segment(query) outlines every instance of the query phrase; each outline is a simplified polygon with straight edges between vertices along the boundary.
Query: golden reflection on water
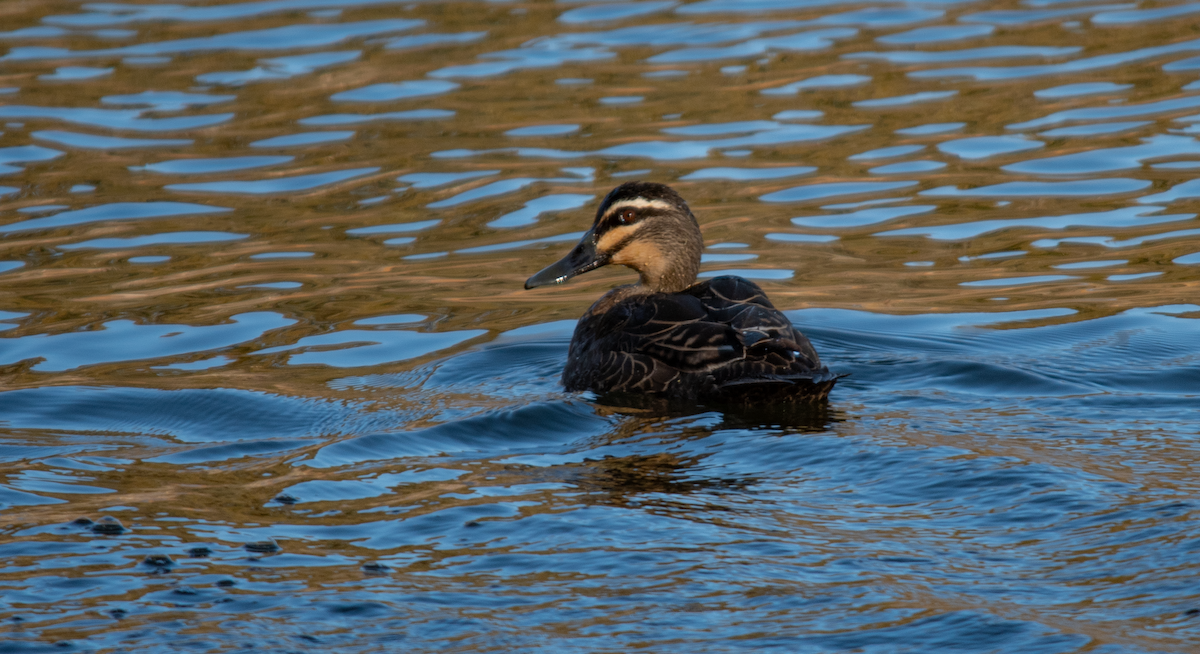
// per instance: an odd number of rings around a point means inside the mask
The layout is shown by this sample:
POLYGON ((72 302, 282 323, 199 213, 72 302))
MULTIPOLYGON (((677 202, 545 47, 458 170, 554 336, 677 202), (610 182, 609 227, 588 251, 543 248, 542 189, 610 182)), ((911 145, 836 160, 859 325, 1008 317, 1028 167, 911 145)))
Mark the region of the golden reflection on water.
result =
MULTIPOLYGON (((1180 75, 1162 74, 1160 58, 1079 75, 996 82, 913 80, 903 73, 928 67, 844 59, 842 55, 877 48, 870 30, 822 52, 778 53, 734 76, 719 72, 730 60, 678 66, 646 65, 655 48, 621 48, 614 59, 460 81, 463 88, 441 96, 385 103, 333 103, 330 95, 370 84, 420 78, 433 69, 564 32, 556 5, 541 3, 520 7, 458 4, 345 9, 338 22, 412 16, 450 33, 487 25, 488 38, 473 44, 388 52, 370 41, 345 43, 336 50, 363 49, 362 59, 291 80, 209 90, 238 96, 234 101, 186 111, 182 115, 233 111, 232 122, 186 132, 194 146, 110 151, 70 150, 67 156, 12 177, 25 190, 3 204, 9 210, 43 204, 82 205, 164 199, 231 207, 233 212, 203 216, 100 223, 59 230, 10 234, 4 252, 27 261, 25 268, 7 273, 0 299, 6 310, 36 312, 35 333, 81 330, 118 317, 157 323, 212 324, 246 311, 280 311, 299 320, 289 339, 381 313, 410 312, 438 315, 437 329, 505 329, 578 315, 604 288, 630 279, 627 271, 602 271, 552 291, 521 291, 522 278, 559 255, 566 244, 410 261, 405 256, 551 236, 586 228, 592 206, 542 216, 535 225, 513 230, 488 229, 484 223, 549 193, 603 193, 622 171, 650 168, 647 178, 673 182, 690 201, 710 243, 742 241, 757 258, 750 267, 795 271, 791 280, 762 282, 780 308, 839 307, 902 313, 1071 307, 1080 320, 1133 307, 1189 302, 1197 286, 1195 269, 1170 265, 1170 260, 1195 250, 1195 239, 1171 239, 1106 253, 1130 263, 1081 274, 1065 282, 1003 288, 959 286, 964 281, 1059 273, 1050 266, 1095 258, 1095 246, 1066 245, 1016 258, 960 263, 957 258, 1019 248, 1062 232, 1029 228, 994 232, 963 241, 937 241, 922 237, 876 237, 880 224, 844 229, 796 229, 787 219, 854 197, 798 204, 767 204, 756 198, 791 185, 863 179, 872 163, 847 160, 854 153, 909 143, 928 146, 962 136, 1004 134, 1006 125, 1073 107, 1097 105, 1091 95, 1048 102, 1034 98, 1032 91, 1068 82, 1105 81, 1134 85, 1126 104, 1177 97, 1180 75), (754 148, 753 156, 674 161, 624 159, 543 160, 500 154, 436 161, 429 153, 459 148, 485 150, 512 146, 593 149, 662 138, 664 127, 759 118, 796 107, 826 112, 822 124, 872 124, 872 129, 826 141, 754 148), (347 112, 372 113, 429 106, 458 112, 449 120, 359 123, 351 141, 260 152, 297 156, 294 164, 259 170, 188 176, 131 171, 127 168, 170 159, 255 154, 246 144, 297 130, 297 121, 316 115, 347 112), (494 181, 493 177, 441 189, 391 194, 399 175, 428 170, 502 170, 505 177, 561 178, 561 166, 595 166, 596 181, 576 184, 539 183, 512 194, 437 211, 427 204, 494 181), (251 197, 163 191, 165 183, 263 178, 378 165, 378 174, 306 192, 251 197), (228 243, 54 252, 63 243, 158 233, 185 228, 251 234, 249 239, 228 243), (758 182, 676 182, 679 177, 706 166, 816 165, 818 172, 799 178, 758 182), (441 218, 410 246, 384 246, 381 238, 348 237, 346 228, 441 218), (871 84, 778 97, 761 95, 763 89, 823 74, 869 74, 871 84), (853 101, 948 88, 960 91, 953 100, 871 110, 853 108, 853 101), (580 124, 577 135, 506 138, 509 128, 546 123, 580 124), (937 136, 897 136, 894 129, 941 122, 965 122, 966 129, 937 136), (766 233, 801 231, 840 236, 829 244, 767 241, 766 233), (256 252, 313 251, 311 260, 250 260, 256 252), (601 107, 599 97, 645 95, 637 106, 601 107), (1112 283, 1105 275, 1162 270, 1162 276, 1112 283), (300 282, 300 289, 249 290, 238 287, 280 281, 300 282), (682 67, 687 77, 645 79, 642 72, 682 67), (166 264, 129 264, 129 256, 171 255, 166 264), (594 84, 564 87, 556 78, 589 77, 594 84), (80 182, 98 187, 85 197, 65 192, 80 182), (358 206, 359 199, 392 194, 380 205, 358 206)), ((98 97, 160 89, 187 89, 205 71, 250 69, 268 52, 193 53, 153 67, 119 66, 112 76, 68 83, 39 83, 35 77, 53 62, 8 62, 4 84, 20 85, 20 103, 47 106, 95 106, 98 97)), ((1129 205, 1132 195, 1081 198, 936 199, 936 212, 888 221, 886 229, 1108 210, 1129 205)), ((941 154, 948 167, 919 175, 922 188, 977 186, 1025 178, 996 170, 1004 164, 1036 156, 1124 145, 1170 124, 1160 117, 1155 126, 1128 134, 1048 141, 1044 149, 968 162, 941 154)), ((998 29, 992 36, 968 41, 970 48, 1023 43, 1083 46, 1085 53, 1126 51, 1147 45, 1144 29, 1080 29, 1049 23, 998 29)), ((233 25, 151 23, 137 25, 139 42, 196 37, 233 25)), ((251 388, 284 371, 272 361, 238 356, 234 366, 251 388)), ((1191 178, 1190 172, 1144 169, 1112 174, 1153 180, 1155 192, 1191 178)), ((56 380, 24 375, 17 385, 102 382, 110 372, 102 366, 56 380)), ((285 372, 293 392, 303 377, 318 394, 335 371, 289 366, 285 372)), ((34 129, 76 129, 60 122, 29 119, 3 137, 5 145, 26 142, 34 129)), ((1154 43, 1169 43, 1192 35, 1188 24, 1154 22, 1154 43)), ((297 15, 279 14, 238 21, 238 31, 294 24, 297 15)), ((229 384, 229 369, 170 379, 170 384, 229 384)), ((162 384, 161 373, 124 371, 122 383, 162 384)), ((930 52, 965 47, 962 41, 921 46, 930 52)), ((1108 235, 1111 229, 1071 229, 1071 236, 1108 235)), ((639 19, 638 24, 677 21, 670 14, 639 19)), ((1195 201, 1172 204, 1170 213, 1186 212, 1195 201)), ((29 8, 22 21, 54 7, 29 8)), ((78 49, 86 45, 61 38, 58 43, 78 49)), ((1125 239, 1151 230, 1124 229, 1125 239)))
MULTIPOLYGON (((186 52, 163 63, 129 63, 121 55, 0 61, 2 106, 134 109, 101 99, 153 90, 236 96, 232 100, 175 111, 146 111, 141 119, 233 113, 231 121, 178 131, 138 131, 40 118, 5 118, 0 149, 37 144, 67 153, 0 178, 19 191, 0 198, 0 227, 48 215, 19 210, 54 204, 74 210, 113 203, 188 202, 231 211, 10 231, 0 235, 0 260, 24 263, 0 275, 0 310, 22 314, 3 338, 25 341, 110 330, 121 320, 139 327, 178 325, 178 332, 123 340, 89 356, 90 364, 54 366, 35 355, 0 364, 4 390, 70 387, 265 391, 321 406, 329 417, 283 455, 235 456, 221 463, 194 466, 152 461, 172 438, 139 433, 137 422, 98 422, 88 435, 53 429, 7 429, 13 440, 111 448, 127 463, 87 473, 86 484, 117 491, 0 513, 0 526, 13 530, 68 522, 118 504, 137 506, 140 516, 161 514, 239 526, 295 523, 335 527, 361 525, 366 516, 419 516, 493 502, 470 489, 546 483, 516 495, 531 506, 464 524, 573 511, 575 502, 648 511, 721 525, 742 498, 719 504, 700 490, 745 492, 759 477, 704 477, 705 453, 685 450, 721 429, 753 431, 762 424, 639 415, 564 401, 598 425, 587 447, 664 439, 671 447, 534 468, 485 456, 456 478, 425 481, 302 513, 273 500, 282 490, 306 482, 456 467, 431 453, 337 468, 297 465, 339 439, 402 428, 406 434, 486 412, 515 412, 548 396, 544 384, 525 394, 489 393, 472 384, 434 383, 440 362, 516 329, 574 319, 607 288, 634 279, 627 269, 603 269, 558 288, 524 291, 522 281, 568 249, 568 239, 467 254, 461 250, 555 237, 587 229, 595 204, 542 214, 531 224, 500 229, 487 224, 551 193, 596 195, 632 177, 672 183, 689 201, 710 244, 746 244, 710 252, 755 256, 705 267, 782 271, 786 278, 757 280, 781 310, 824 308, 904 315, 1071 309, 1073 315, 1039 315, 1004 327, 1085 321, 1133 309, 1196 302, 1200 268, 1171 262, 1200 250, 1200 237, 1189 234, 1122 247, 1075 243, 1036 248, 1037 240, 1109 236, 1121 240, 1198 227, 1194 216, 1154 224, 1155 215, 1196 213, 1200 200, 1183 198, 1129 226, 1013 227, 955 240, 878 235, 881 231, 1114 211, 1193 179, 1194 170, 1139 167, 1093 174, 1035 176, 1000 170, 1015 162, 1130 145, 1182 128, 1191 108, 1132 118, 1148 125, 1107 135, 1039 138, 1044 148, 965 160, 936 148, 956 138, 1018 134, 1007 126, 1075 108, 1134 105, 1195 96, 1195 72, 1164 72, 1163 64, 1195 53, 1158 56, 1096 70, 993 81, 909 76, 933 68, 1055 63, 1195 39, 1195 24, 1184 19, 1100 28, 1079 16, 997 27, 990 36, 893 48, 873 39, 922 24, 867 28, 824 49, 672 64, 649 64, 646 59, 681 46, 609 46, 612 57, 453 80, 462 86, 447 93, 383 102, 335 102, 330 96, 370 85, 422 80, 442 67, 493 61, 488 55, 564 34, 679 23, 808 20, 858 7, 838 6, 763 14, 679 16, 666 11, 619 22, 564 25, 562 3, 426 3, 349 7, 329 18, 294 10, 222 21, 148 21, 119 26, 137 34, 112 40, 78 33, 26 41, 7 37, 0 45, 95 49, 305 24, 333 24, 400 18, 426 20, 424 27, 308 48, 186 52), (669 135, 665 129, 740 121, 766 121, 786 110, 818 110, 824 116, 800 124, 870 127, 825 140, 724 148, 701 158, 519 156, 512 147, 594 152, 618 146, 714 138, 669 135), (297 363, 300 353, 331 351, 338 343, 296 349, 301 340, 361 328, 355 321, 396 314, 418 314, 421 320, 380 329, 438 334, 480 330, 460 341, 413 356, 348 367, 297 363), (941 187, 972 188, 1011 182, 1113 178, 1151 181, 1137 192, 1069 197, 937 197, 915 193, 941 187), (197 76, 264 66, 263 59, 356 49, 360 58, 285 79, 204 88, 197 76), (940 51, 1018 45, 1083 48, 1080 54, 928 64, 900 64, 845 56, 868 51, 940 51), (211 347, 140 357, 139 349, 257 312, 277 313, 277 326, 211 347), (167 190, 166 185, 278 179, 359 168, 379 169, 336 184, 262 195, 167 190), (790 219, 856 211, 820 207, 888 199, 937 209, 870 224, 824 228, 796 226, 790 219), (789 188, 839 181, 919 181, 892 192, 773 204, 759 198, 789 188), (140 168, 164 161, 269 155, 295 157, 276 166, 205 174, 164 174, 140 168), (120 149, 81 149, 33 135, 44 130, 133 138, 192 139, 189 145, 120 149), (717 167, 767 168, 812 165, 816 172, 780 179, 682 181, 690 172, 717 167), (183 231, 247 235, 231 241, 65 248, 95 239, 127 239, 183 231), (317 115, 452 110, 453 117, 318 126, 301 122, 317 115), (487 31, 481 40, 388 51, 385 41, 398 35, 487 31), (867 84, 769 96, 761 91, 823 75, 869 75, 867 84), (295 147, 257 148, 250 144, 289 133, 354 130, 350 139, 295 147), (1133 85, 1122 93, 1039 99, 1034 91, 1084 81, 1133 85), (440 209, 429 205, 513 177, 539 180, 517 190, 440 209), (415 173, 501 171, 431 189, 396 181, 415 173), (954 90, 952 99, 879 108, 854 106, 864 100, 954 90), (872 175, 875 166, 915 159, 945 162, 945 168, 912 174, 872 175), (69 81, 39 80, 61 66, 113 67, 109 75, 69 81), (886 160, 853 160, 852 154, 904 145, 925 146, 918 154, 886 160), (505 136, 510 129, 549 124, 580 126, 576 132, 552 136, 505 136), (1003 286, 963 286, 974 281, 1067 274, 1061 281, 1003 286), (426 229, 362 235, 348 229, 438 220, 426 229), (961 129, 928 135, 900 135, 897 130, 933 123, 966 123, 961 129), (828 242, 772 240, 770 234, 835 236, 828 242), (1058 265, 1105 260, 1123 261, 1103 268, 1061 269, 1058 265), (634 104, 604 104, 602 98, 643 96, 634 104), (683 69, 685 77, 645 77, 645 73, 683 69), (559 494, 554 484, 573 486, 583 498, 559 494), (149 255, 170 257, 154 264, 129 261, 149 255), (1162 273, 1118 282, 1108 276, 1162 273), (976 258, 1010 250, 1025 256, 976 258), (273 252, 311 257, 255 258, 273 252)), ((846 401, 812 424, 780 423, 780 439, 836 428, 839 447, 859 437, 917 452, 959 449, 964 460, 1008 457, 1139 484, 1156 461, 1187 461, 1187 445, 1160 442, 1151 427, 1125 434, 1135 453, 1121 462, 1023 440, 1025 422, 992 439, 986 433, 1026 407, 1003 400, 944 419, 962 431, 928 432, 902 409, 880 409, 868 426, 857 422, 869 409, 846 401)), ((1111 643, 1136 638, 1142 646, 1178 644, 1168 617, 1131 618, 1109 632, 1076 604, 1056 616, 1036 616, 1111 643)), ((473 550, 470 544, 434 548, 415 543, 386 551, 409 584, 433 584, 418 575, 473 550)), ((971 599, 931 595, 912 576, 903 593, 880 602, 874 609, 913 608, 906 625, 927 611, 962 609, 971 599)), ((83 12, 74 2, 0 3, 4 30, 37 25, 42 17, 83 12)), ((280 540, 287 552, 359 557, 357 536, 280 540)), ((356 566, 281 570, 279 576, 324 585, 361 579, 356 566)), ((969 12, 1030 9, 1016 2, 949 4, 934 25, 950 25, 969 12)), ((841 521, 784 516, 784 527, 841 529, 829 542, 856 537, 841 521)), ((881 551, 906 555, 906 528, 881 526, 881 551)), ((1187 495, 1189 482, 1174 471, 1158 480, 1162 496, 1187 495)), ((195 541, 191 527, 165 525, 162 538, 195 541)), ((485 370, 491 388, 530 383, 485 370)), ((3 465, 13 478, 39 466, 18 459, 3 465)), ((1046 430, 1082 424, 1047 412, 1046 430)), ((1012 617, 1030 612, 1014 603, 996 611, 1012 617)), ((86 637, 89 629, 69 627, 58 638, 86 637)), ((820 565, 836 557, 836 544, 822 551, 820 565)), ((1080 558, 1107 556, 1098 545, 1080 558)))

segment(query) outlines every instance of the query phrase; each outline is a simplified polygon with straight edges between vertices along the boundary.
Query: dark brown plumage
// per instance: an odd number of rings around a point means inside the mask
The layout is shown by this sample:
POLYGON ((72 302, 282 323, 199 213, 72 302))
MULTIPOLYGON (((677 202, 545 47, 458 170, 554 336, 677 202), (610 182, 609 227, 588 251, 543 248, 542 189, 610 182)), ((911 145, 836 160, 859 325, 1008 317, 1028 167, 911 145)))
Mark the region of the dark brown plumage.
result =
POLYGON ((737 276, 723 276, 695 284, 703 245, 698 224, 684 200, 666 185, 631 181, 615 188, 600 204, 593 227, 567 256, 527 280, 526 288, 560 282, 612 262, 637 269, 642 283, 618 287, 605 294, 587 311, 576 326, 562 380, 567 391, 590 390, 602 395, 643 394, 674 400, 752 403, 769 401, 808 402, 824 399, 838 379, 822 364, 810 342, 772 305, 758 285, 737 276))

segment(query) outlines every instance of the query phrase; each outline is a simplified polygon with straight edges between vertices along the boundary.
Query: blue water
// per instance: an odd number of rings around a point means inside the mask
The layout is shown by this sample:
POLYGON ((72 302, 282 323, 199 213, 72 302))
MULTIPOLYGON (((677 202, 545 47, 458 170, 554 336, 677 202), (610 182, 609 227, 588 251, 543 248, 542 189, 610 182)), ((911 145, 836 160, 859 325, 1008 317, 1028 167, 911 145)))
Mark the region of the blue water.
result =
POLYGON ((1183 653, 1200 649, 1200 303, 1200 230, 1196 3, 837 2, 830 0, 535 2, 352 0, 217 1, 168 4, 16 4, 5 11, 0 42, 0 651, 644 652, 1183 653), (668 182, 689 200, 706 236, 701 277, 734 273, 757 281, 843 378, 821 407, 625 408, 563 391, 559 381, 575 319, 604 291, 635 277, 609 267, 551 289, 522 290, 524 279, 565 253, 589 225, 598 198, 630 178, 668 182))

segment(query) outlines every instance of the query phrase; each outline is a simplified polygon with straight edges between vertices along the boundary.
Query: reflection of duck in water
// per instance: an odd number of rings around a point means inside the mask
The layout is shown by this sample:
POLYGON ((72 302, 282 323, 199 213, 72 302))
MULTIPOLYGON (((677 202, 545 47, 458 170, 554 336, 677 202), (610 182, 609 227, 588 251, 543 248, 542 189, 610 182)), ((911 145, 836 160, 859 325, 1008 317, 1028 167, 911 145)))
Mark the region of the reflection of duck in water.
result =
POLYGON ((757 284, 736 276, 722 276, 696 284, 703 244, 700 229, 685 201, 673 189, 657 183, 629 182, 615 188, 602 200, 593 226, 567 256, 526 280, 526 289, 562 281, 613 262, 638 271, 642 283, 617 287, 600 298, 577 323, 562 380, 567 391, 590 390, 600 394, 648 394, 675 400, 751 402, 772 400, 808 402, 825 398, 838 378, 822 365, 811 343, 771 304, 757 284))

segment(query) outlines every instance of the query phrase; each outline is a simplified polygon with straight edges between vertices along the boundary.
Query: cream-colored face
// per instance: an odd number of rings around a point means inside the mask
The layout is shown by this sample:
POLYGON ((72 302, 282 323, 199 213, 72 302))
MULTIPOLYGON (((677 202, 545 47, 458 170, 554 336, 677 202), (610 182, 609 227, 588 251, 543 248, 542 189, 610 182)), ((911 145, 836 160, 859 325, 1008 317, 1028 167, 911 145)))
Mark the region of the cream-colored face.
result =
POLYGON ((637 198, 631 198, 616 202, 605 209, 604 213, 597 222, 597 226, 608 225, 599 236, 596 243, 597 251, 608 255, 610 263, 627 266, 638 271, 644 282, 656 280, 665 272, 667 264, 666 258, 659 244, 652 240, 638 238, 638 232, 644 228, 646 221, 635 218, 627 223, 619 218, 622 213, 632 210, 640 214, 648 210, 670 211, 675 209, 674 205, 664 200, 637 198))
POLYGON ((658 244, 652 240, 638 240, 635 236, 645 223, 638 222, 615 227, 607 231, 598 239, 597 250, 609 255, 609 263, 627 266, 639 272, 644 283, 659 279, 665 271, 667 262, 658 244))
POLYGON ((627 244, 611 257, 611 263, 628 266, 638 271, 645 282, 652 284, 665 274, 667 263, 660 248, 652 241, 635 241, 627 244))
POLYGON ((668 211, 674 208, 672 204, 663 200, 639 198, 632 198, 616 202, 607 208, 598 221, 596 225, 612 225, 600 237, 597 243, 597 250, 615 255, 614 249, 621 243, 632 236, 645 224, 640 220, 636 220, 627 224, 621 224, 616 217, 622 213, 631 209, 640 212, 650 209, 668 211))
POLYGON ((635 222, 635 223, 613 227, 600 236, 597 242, 597 250, 605 253, 614 254, 617 247, 623 242, 633 237, 642 228, 643 222, 635 222))

